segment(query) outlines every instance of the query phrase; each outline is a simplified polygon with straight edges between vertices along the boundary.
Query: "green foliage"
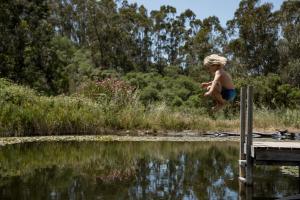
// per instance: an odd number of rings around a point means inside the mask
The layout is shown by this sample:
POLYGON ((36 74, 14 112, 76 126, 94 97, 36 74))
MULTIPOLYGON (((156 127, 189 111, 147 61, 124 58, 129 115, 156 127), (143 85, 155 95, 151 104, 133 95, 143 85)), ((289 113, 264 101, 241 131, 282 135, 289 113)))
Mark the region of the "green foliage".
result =
POLYGON ((177 77, 178 75, 182 73, 182 69, 178 66, 167 66, 164 70, 164 74, 167 76, 173 77, 177 77))
MULTIPOLYGON (((0 83, 1 95, 1 125, 5 130, 20 133, 25 130, 32 133, 49 132, 59 130, 63 132, 72 127, 70 131, 86 132, 96 126, 95 131, 100 130, 100 125, 119 128, 153 127, 155 123, 162 127, 189 127, 192 123, 184 121, 174 114, 175 111, 206 113, 212 105, 211 101, 203 97, 204 91, 199 87, 200 83, 210 79, 207 72, 203 70, 202 64, 204 57, 212 53, 226 54, 230 63, 226 68, 233 75, 238 91, 241 86, 252 84, 255 88, 255 105, 260 108, 282 109, 286 108, 295 109, 299 107, 300 99, 299 55, 300 50, 299 35, 300 26, 299 1, 285 1, 279 11, 273 11, 270 3, 261 4, 259 0, 242 0, 234 14, 234 18, 227 23, 227 27, 221 27, 218 17, 212 16, 200 21, 190 9, 178 14, 173 6, 164 6, 149 13, 144 6, 111 0, 93 1, 78 0, 74 1, 22 1, 12 0, 3 2, 0 7, 0 77, 9 79, 16 83, 29 86, 34 89, 22 87, 1 79, 0 83), (152 105, 161 106, 162 110, 157 111, 157 115, 145 114, 152 105), (70 94, 69 98, 64 95, 46 98, 39 93, 49 95, 70 94), (55 112, 62 114, 56 117, 55 112), (88 128, 82 128, 84 123, 88 128), (80 112, 84 112, 82 119, 80 112)), ((231 104, 223 113, 224 117, 233 118, 238 111, 236 104, 231 104)), ((196 114, 187 118, 199 120, 196 114)))
POLYGON ((235 80, 238 88, 242 86, 249 85, 253 85, 255 89, 254 90, 254 100, 257 106, 259 107, 282 108, 282 107, 289 108, 295 108, 299 107, 300 103, 300 89, 291 85, 287 84, 283 84, 281 79, 278 75, 274 74, 270 74, 267 76, 260 76, 252 78, 253 77, 242 78, 235 80))
POLYGON ((127 83, 121 80, 110 78, 108 78, 101 81, 93 82, 87 82, 81 86, 78 92, 78 93, 99 103, 103 104, 107 104, 111 103, 119 107, 122 107, 134 102, 135 102, 136 99, 135 88, 133 87, 127 83))
MULTIPOLYGON (((157 101, 162 101, 166 102, 170 106, 176 106, 176 107, 184 105, 184 102, 188 101, 189 97, 196 95, 200 95, 204 92, 200 88, 198 83, 192 79, 188 77, 178 74, 176 76, 170 75, 172 76, 163 76, 159 74, 155 73, 128 73, 124 78, 131 84, 136 87, 140 90, 140 100, 145 104, 157 101)), ((197 104, 189 104, 195 106, 197 104)))
POLYGON ((237 10, 235 11, 233 19, 227 22, 230 35, 235 36, 233 40, 229 41, 228 48, 228 52, 235 55, 234 59, 240 60, 237 67, 242 68, 246 73, 248 72, 259 75, 266 75, 270 73, 278 72, 279 59, 278 52, 276 48, 276 43, 278 40, 278 19, 275 13, 272 13, 272 5, 268 3, 260 5, 259 0, 249 0, 245 1, 241 1, 237 10))
POLYGON ((43 135, 59 133, 65 134, 74 133, 81 133, 91 131, 94 129, 96 124, 102 124, 98 117, 101 116, 102 111, 97 108, 96 104, 87 99, 76 97, 67 97, 63 96, 53 97, 48 97, 40 96, 33 90, 13 84, 1 79, 0 82, 0 127, 1 133, 8 136, 11 135, 43 135))
POLYGON ((50 93, 60 93, 65 91, 67 85, 65 79, 60 60, 52 47, 51 41, 54 36, 54 30, 49 19, 50 9, 47 1, 40 2, 36 1, 32 2, 26 1, 5 1, 1 3, 0 11, 1 15, 0 20, 0 25, 1 29, 0 34, 1 39, 0 52, 0 66, 0 77, 7 77, 17 82, 22 83, 47 92, 50 93))
MULTIPOLYGON (((186 75, 199 82, 207 78, 201 67, 204 57, 212 53, 219 53, 228 55, 231 73, 236 76, 245 75, 266 75, 270 73, 277 73, 285 85, 300 86, 298 74, 300 45, 299 41, 299 2, 295 1, 284 2, 279 11, 273 11, 271 3, 261 3, 257 0, 242 0, 234 14, 234 18, 227 23, 227 27, 222 27, 217 16, 210 16, 202 20, 198 19, 193 11, 188 9, 179 14, 173 6, 162 5, 160 9, 149 13, 145 7, 123 1, 108 0, 87 2, 83 0, 71 1, 54 1, 34 2, 13 0, 4 2, 0 9, 1 44, 0 49, 0 76, 8 78, 16 82, 28 85, 47 94, 73 93, 83 82, 111 77, 119 77, 131 72, 152 73, 155 77, 150 87, 162 92, 163 83, 157 79, 155 72, 167 77, 178 78, 186 75)), ((143 88, 150 85, 149 81, 140 79, 152 77, 138 75, 133 84, 139 88, 143 88)), ((179 94, 174 94, 185 102, 190 95, 181 90, 179 94)), ((165 99, 160 93, 158 99, 165 99)))
MULTIPOLYGON (((181 75, 177 75, 176 77, 162 76, 156 73, 129 73, 124 78, 131 84, 139 89, 140 100, 145 104, 151 103, 159 101, 164 101, 169 106, 174 107, 186 106, 200 109, 204 108, 208 110, 212 105, 208 99, 203 97, 204 92, 202 88, 199 87, 199 83, 188 77, 181 75)), ((253 85, 255 89, 254 98, 255 104, 259 107, 282 108, 280 107, 293 108, 299 107, 299 95, 300 89, 284 83, 278 74, 269 74, 268 76, 246 77, 234 79, 237 89, 243 86, 249 85, 253 85)), ((232 113, 238 112, 237 105, 233 105, 230 109, 235 111, 232 113)), ((235 99, 238 100, 239 96, 235 99)))
POLYGON ((154 102, 159 100, 160 99, 159 95, 159 91, 156 89, 149 86, 149 87, 144 88, 141 93, 140 96, 140 100, 145 104, 153 103, 154 102))
MULTIPOLYGON (((206 108, 209 110, 208 101, 197 95, 190 96, 187 101, 183 101, 179 96, 174 96, 168 104, 156 102, 145 106, 138 101, 134 95, 122 96, 122 92, 114 93, 114 89, 120 90, 119 86, 102 83, 99 87, 95 82, 79 94, 71 96, 62 96, 50 97, 42 96, 33 90, 26 87, 16 85, 6 80, 0 79, 0 135, 5 136, 51 135, 60 134, 60 135, 71 134, 102 134, 108 129, 126 129, 179 130, 189 129, 201 131, 216 130, 236 130, 239 125, 239 119, 237 114, 232 113, 232 108, 218 114, 215 120, 208 116, 206 108), (111 99, 105 98, 97 98, 103 94, 108 96, 111 95, 111 99)), ((272 111, 263 107, 255 111, 255 127, 259 129, 266 129, 270 127, 285 128, 299 128, 299 112, 293 109, 279 108, 272 111)), ((290 93, 294 94, 290 98, 299 97, 299 91, 292 89, 290 93)), ((288 86, 282 85, 277 92, 284 92, 289 89, 288 86)), ((124 93, 128 89, 121 89, 124 93)))
POLYGON ((177 96, 175 96, 171 103, 172 106, 174 106, 178 107, 182 105, 183 103, 183 102, 182 98, 181 98, 177 96))
POLYGON ((187 107, 191 107, 198 108, 204 107, 204 99, 199 96, 201 95, 193 95, 189 97, 189 99, 185 102, 187 107))
POLYGON ((76 51, 75 51, 70 62, 68 64, 66 68, 67 72, 68 72, 69 88, 69 92, 71 93, 75 92, 78 87, 84 82, 97 79, 101 73, 99 69, 95 68, 92 62, 91 53, 89 50, 84 49, 80 49, 76 51))
MULTIPOLYGON (((284 82, 288 83, 292 85, 300 87, 300 59, 296 58, 298 59, 289 59, 291 60, 286 66, 282 67, 281 72, 281 76, 284 82)), ((299 49, 300 51, 300 48, 299 49)))

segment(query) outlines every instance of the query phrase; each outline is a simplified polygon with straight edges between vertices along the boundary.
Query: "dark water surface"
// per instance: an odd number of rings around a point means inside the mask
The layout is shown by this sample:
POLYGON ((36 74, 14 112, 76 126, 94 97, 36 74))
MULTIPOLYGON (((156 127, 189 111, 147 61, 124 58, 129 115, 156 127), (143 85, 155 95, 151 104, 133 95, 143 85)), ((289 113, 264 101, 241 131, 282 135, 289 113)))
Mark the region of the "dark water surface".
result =
MULTIPOLYGON (((0 148, 0 199, 42 199, 103 199, 107 200, 120 199, 181 199, 185 200, 202 199, 238 199, 238 160, 239 144, 234 142, 45 142, 41 143, 29 143, 5 146, 0 148)), ((279 167, 256 167, 254 171, 254 187, 253 196, 260 199, 277 198, 297 194, 299 190, 299 179, 294 176, 283 174, 279 167)))

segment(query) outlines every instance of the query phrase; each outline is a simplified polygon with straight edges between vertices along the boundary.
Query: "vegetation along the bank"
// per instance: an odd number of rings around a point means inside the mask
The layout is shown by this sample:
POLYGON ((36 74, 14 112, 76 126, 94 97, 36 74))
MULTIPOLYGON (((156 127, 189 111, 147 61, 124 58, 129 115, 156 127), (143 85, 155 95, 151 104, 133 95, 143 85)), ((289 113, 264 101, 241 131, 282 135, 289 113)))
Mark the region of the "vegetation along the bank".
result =
POLYGON ((124 0, 120 1, 109 0, 93 1, 80 0, 72 1, 56 1, 52 0, 40 1, 22 1, 12 0, 2 2, 0 8, 0 130, 2 136, 73 134, 101 134, 109 130, 178 130, 188 129, 198 131, 217 130, 237 130, 239 123, 238 116, 239 106, 238 97, 234 103, 227 107, 217 117, 210 112, 211 102, 203 97, 203 93, 198 84, 208 80, 208 75, 203 69, 202 64, 204 57, 213 53, 221 54, 229 59, 227 69, 233 76, 235 84, 239 90, 240 86, 250 84, 255 86, 255 120, 254 125, 256 129, 280 129, 299 130, 300 114, 299 108, 300 102, 300 1, 284 1, 279 10, 274 10, 271 3, 262 3, 258 0, 241 0, 232 20, 229 20, 224 28, 216 15, 200 20, 190 9, 178 14, 173 6, 163 6, 158 10, 148 12, 144 6, 130 3, 124 0))
MULTIPOLYGON (((35 91, 26 87, 17 85, 2 79, 0 81, 0 130, 2 136, 48 135, 83 134, 102 134, 109 130, 151 130, 154 132, 158 130, 177 130, 190 129, 198 131, 221 130, 238 130, 239 121, 237 111, 239 105, 233 105, 226 108, 218 118, 210 114, 202 107, 207 101, 196 95, 192 95, 180 105, 171 105, 166 101, 161 101, 153 102, 152 95, 148 98, 149 102, 145 104, 139 99, 146 90, 134 91, 129 84, 121 80, 107 79, 101 82, 92 82, 82 86, 78 92, 70 96, 62 95, 51 97, 44 96, 39 94, 35 91)), ((294 130, 299 128, 300 117, 300 112, 296 110, 287 108, 277 108, 271 110, 265 107, 255 109, 255 128, 264 130, 269 129, 281 129, 288 128, 294 130)), ((168 98, 168 96, 160 96, 161 99, 168 98)), ((197 84, 190 80, 191 85, 197 84)), ((261 101, 258 97, 257 100, 261 101)))

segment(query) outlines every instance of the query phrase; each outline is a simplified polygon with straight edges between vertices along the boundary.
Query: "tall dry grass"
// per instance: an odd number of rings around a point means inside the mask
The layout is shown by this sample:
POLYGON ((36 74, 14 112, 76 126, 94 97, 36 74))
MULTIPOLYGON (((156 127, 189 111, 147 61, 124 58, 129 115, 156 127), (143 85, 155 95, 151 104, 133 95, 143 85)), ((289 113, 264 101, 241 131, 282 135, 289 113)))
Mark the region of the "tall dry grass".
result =
MULTIPOLYGON (((176 109, 169 107, 164 103, 152 104, 145 106, 139 101, 133 90, 128 93, 123 93, 122 95, 100 96, 95 92, 94 97, 87 96, 81 92, 72 96, 65 96, 63 95, 51 97, 41 95, 29 88, 17 85, 0 78, 0 130, 1 136, 53 135, 86 134, 104 134, 108 130, 144 130, 169 131, 192 130, 201 132, 208 131, 237 131, 239 126, 238 113, 229 117, 221 113, 213 117, 203 112, 203 109, 196 110, 192 110, 188 108, 180 109, 176 109)), ((254 128, 258 130, 271 130, 280 129, 299 130, 300 126, 300 111, 296 110, 280 109, 276 110, 260 109, 255 109, 254 116, 254 128)), ((126 91, 129 88, 124 87, 126 91)))

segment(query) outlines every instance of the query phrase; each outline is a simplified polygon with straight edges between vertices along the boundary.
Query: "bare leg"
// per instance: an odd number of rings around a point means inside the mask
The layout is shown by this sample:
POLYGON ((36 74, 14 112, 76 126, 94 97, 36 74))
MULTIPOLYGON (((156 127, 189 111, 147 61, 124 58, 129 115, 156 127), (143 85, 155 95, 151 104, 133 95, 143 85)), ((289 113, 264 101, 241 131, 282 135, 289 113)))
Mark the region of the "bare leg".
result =
POLYGON ((212 108, 214 110, 212 111, 217 111, 223 108, 223 107, 226 103, 226 100, 224 100, 221 94, 222 88, 220 84, 219 83, 217 88, 218 89, 216 89, 212 91, 212 96, 211 94, 212 98, 216 101, 216 106, 212 108))
POLYGON ((226 102, 226 100, 224 100, 220 94, 215 94, 217 95, 212 95, 213 98, 216 102, 216 107, 215 105, 212 109, 213 111, 217 111, 221 109, 225 106, 226 102))

